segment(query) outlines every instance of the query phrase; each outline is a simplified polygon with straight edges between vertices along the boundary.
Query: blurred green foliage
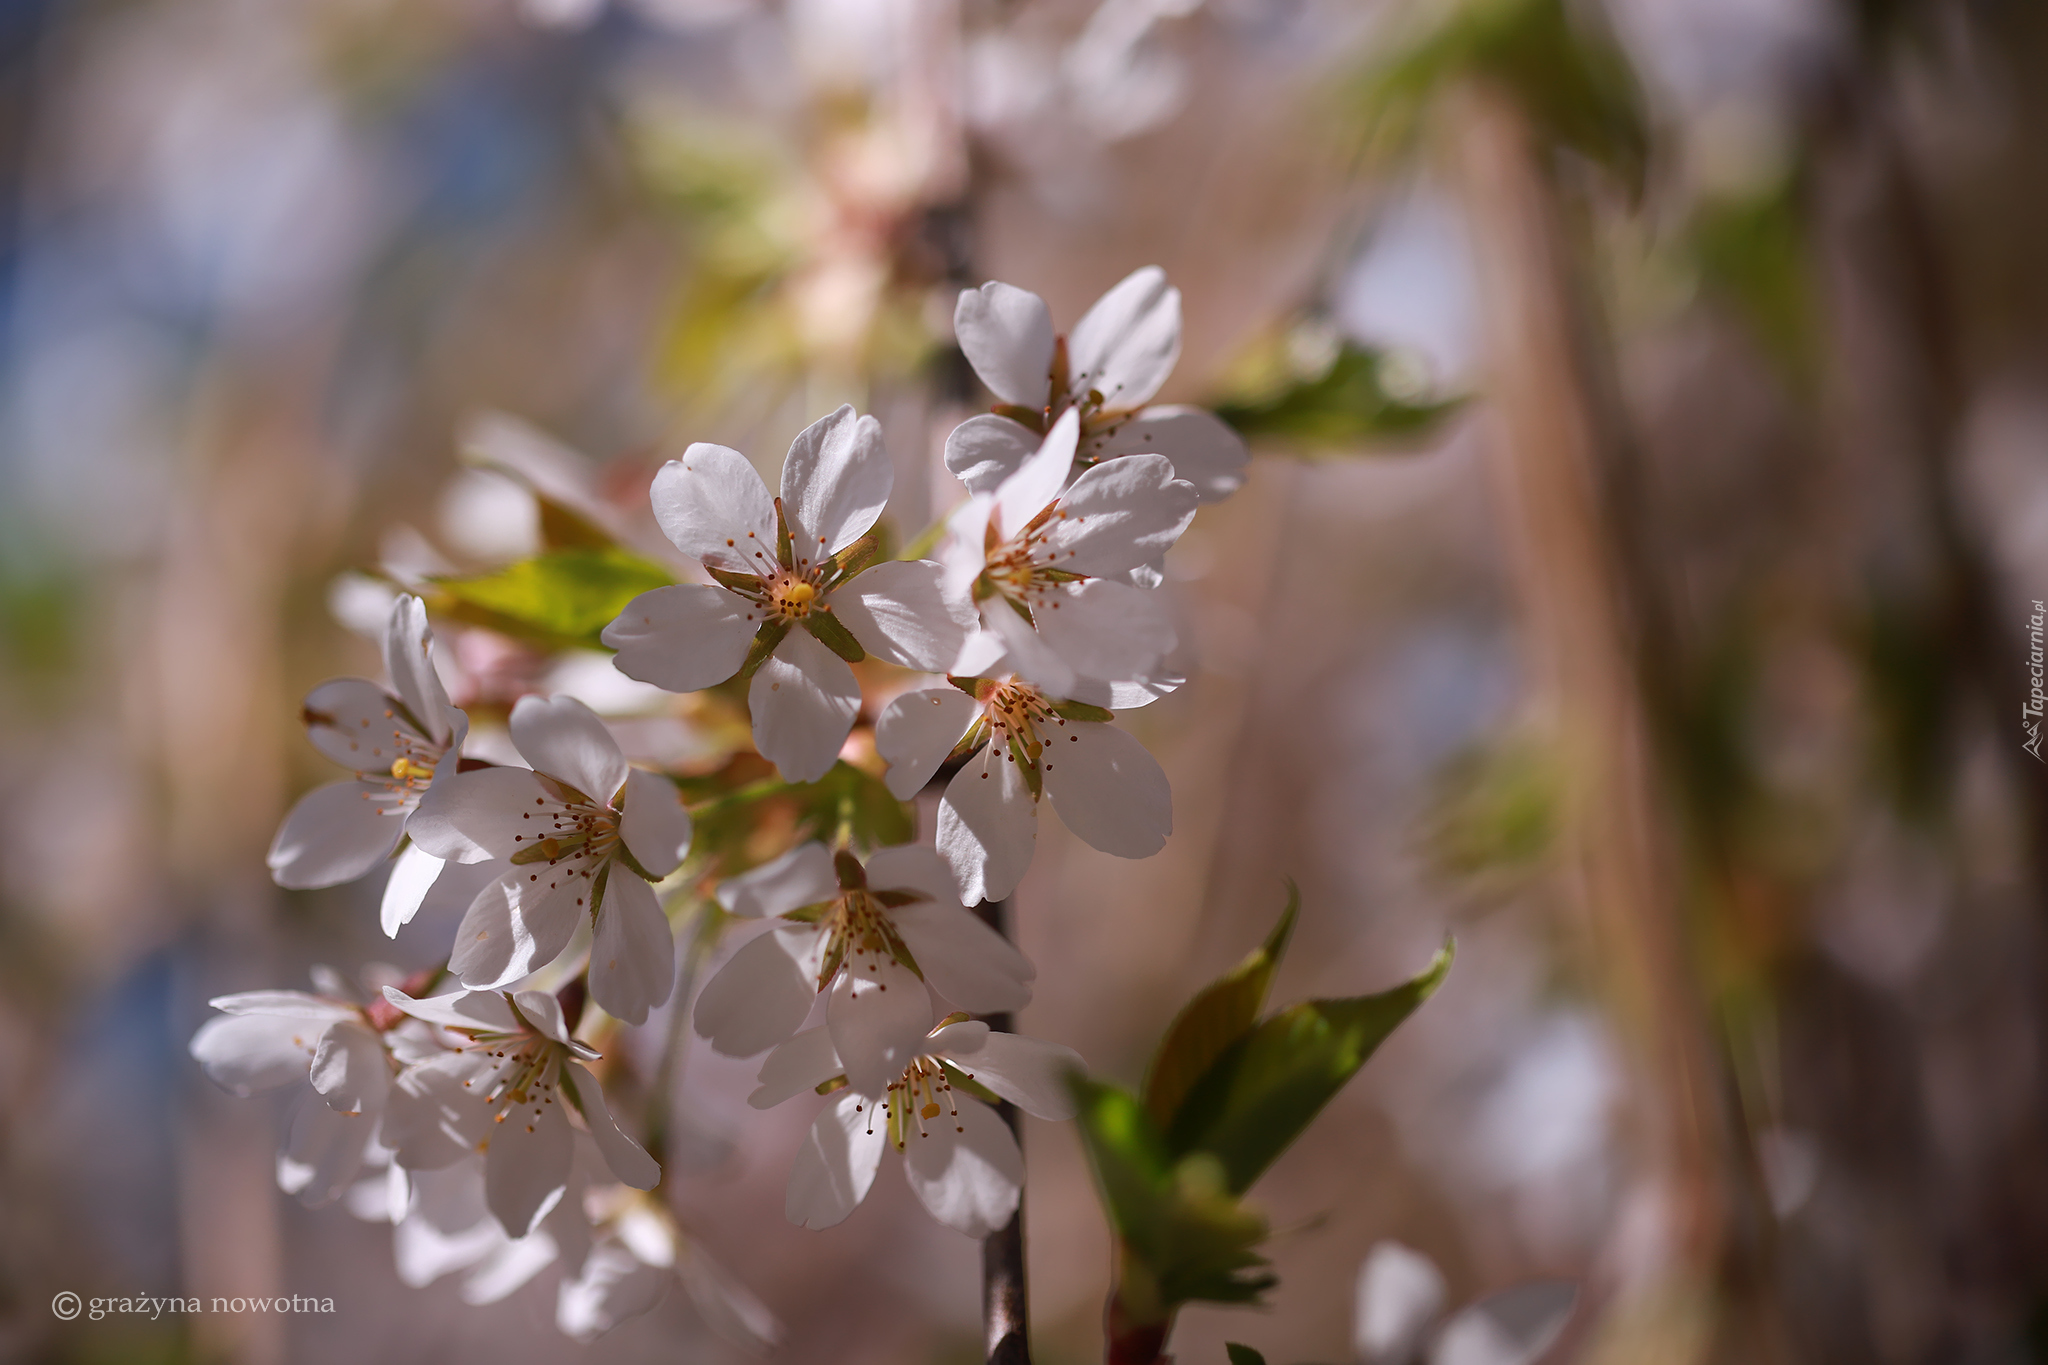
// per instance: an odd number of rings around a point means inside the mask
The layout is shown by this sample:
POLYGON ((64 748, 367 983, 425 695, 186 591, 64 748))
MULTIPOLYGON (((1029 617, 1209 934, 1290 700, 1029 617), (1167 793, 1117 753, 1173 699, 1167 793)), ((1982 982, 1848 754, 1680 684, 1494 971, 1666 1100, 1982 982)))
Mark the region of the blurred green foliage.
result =
POLYGON ((1799 386, 1810 389, 1818 378, 1821 351, 1820 316, 1808 265, 1807 229, 1794 178, 1784 177, 1751 194, 1710 196, 1694 210, 1685 238, 1704 291, 1728 301, 1750 328, 1760 346, 1799 386))
POLYGON ((1437 781, 1437 791, 1423 823, 1422 843, 1428 864, 1440 875, 1460 879, 1516 880, 1542 862, 1557 838, 1561 778, 1553 754, 1532 740, 1517 738, 1468 750, 1451 761, 1437 781))
POLYGON ((662 566, 620 547, 583 547, 548 551, 487 574, 434 579, 427 601, 432 612, 551 648, 601 648, 600 634, 636 595, 674 583, 673 576, 662 566))
POLYGON ((1392 365, 1386 353, 1346 341, 1320 373, 1286 378, 1263 393, 1217 404, 1216 413, 1249 441, 1276 441, 1313 453, 1412 438, 1426 433, 1462 405, 1462 398, 1437 401, 1399 392, 1404 386, 1390 382, 1392 365))

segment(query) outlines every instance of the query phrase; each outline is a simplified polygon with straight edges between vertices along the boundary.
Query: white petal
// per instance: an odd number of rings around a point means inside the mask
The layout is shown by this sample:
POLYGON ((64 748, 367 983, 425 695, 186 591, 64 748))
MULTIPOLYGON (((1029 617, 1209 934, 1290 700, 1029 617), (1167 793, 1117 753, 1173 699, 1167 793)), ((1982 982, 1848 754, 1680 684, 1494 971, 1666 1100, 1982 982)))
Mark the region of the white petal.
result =
POLYGON ((984 1046, 993 1032, 987 1023, 979 1020, 958 1020, 934 1029, 926 1041, 926 1055, 955 1060, 972 1056, 984 1046))
POLYGON ((1003 666, 1009 654, 1008 644, 1002 636, 983 627, 979 627, 969 635, 955 663, 945 671, 956 677, 966 679, 997 677, 1016 669, 1003 666))
POLYGON ((1387 1240, 1375 1244, 1360 1267, 1354 1298, 1355 1311, 1353 1345, 1367 1365, 1405 1365, 1417 1356, 1425 1333, 1443 1309, 1447 1295, 1446 1281, 1429 1256, 1395 1241, 1387 1240))
POLYGON ((1132 455, 1087 469, 1062 495, 1042 555, 1052 566, 1086 575, 1111 578, 1156 561, 1172 547, 1194 518, 1198 499, 1192 485, 1175 477, 1175 468, 1163 455, 1132 455))
POLYGON ((1085 1071, 1085 1061, 1071 1048, 1009 1033, 992 1032, 979 1049, 956 1063, 977 1082, 1037 1117, 1058 1121, 1072 1118, 1077 1111, 1066 1078, 1071 1074, 1085 1071))
POLYGON ((800 1032, 770 1052, 758 1073, 758 1087, 749 1097, 750 1106, 759 1109, 772 1108, 841 1074, 844 1069, 833 1047, 829 1030, 822 1025, 800 1032))
POLYGON ((943 569, 935 561, 886 561, 831 592, 831 610, 867 652, 891 664, 923 671, 943 670, 956 658, 977 617, 966 601, 948 596, 943 587, 943 569))
POLYGON ((215 997, 208 1002, 211 1007, 232 1015, 272 1015, 327 1022, 357 1017, 357 1011, 351 1006, 334 999, 291 990, 259 990, 215 997))
POLYGON ((427 853, 445 859, 473 863, 484 857, 504 859, 517 853, 536 836, 551 833, 551 817, 565 807, 547 792, 531 770, 514 767, 491 767, 460 774, 433 785, 406 823, 407 834, 427 853))
POLYGON ((963 903, 1003 899, 1015 890, 1031 860, 1036 836, 1036 804, 1016 763, 990 749, 968 763, 950 782, 941 803, 937 825, 937 849, 952 867, 963 903))
POLYGON ((951 686, 905 693, 890 702, 878 720, 875 733, 876 751, 889 765, 885 780, 892 794, 905 801, 914 797, 932 777, 981 712, 978 704, 966 694, 951 686))
POLYGON ((944 452, 945 465, 972 493, 991 494, 1039 448, 1042 440, 1036 432, 1009 417, 988 413, 972 416, 949 433, 944 452))
POLYGON ((336 885, 362 876, 390 855, 406 825, 406 808, 385 782, 350 780, 318 787, 301 798, 281 825, 266 858, 276 883, 296 890, 336 885))
POLYGON ((468 988, 482 990, 505 986, 551 963, 566 948, 581 918, 587 914, 592 884, 580 869, 589 859, 578 859, 552 867, 545 864, 515 866, 483 889, 469 907, 458 930, 448 967, 468 988))
POLYGON ((1203 503, 1222 501, 1244 484, 1250 456, 1243 440, 1233 428, 1212 413, 1197 407, 1173 405, 1143 408, 1113 428, 1082 441, 1081 457, 1105 460, 1138 453, 1156 453, 1171 460, 1175 476, 1192 484, 1203 503))
POLYGON ((403 850, 393 865, 380 905, 380 924, 387 936, 394 938, 401 927, 413 919, 421 904, 448 864, 444 860, 428 853, 414 841, 403 850))
POLYGON ((958 1114, 944 1113, 923 1122, 923 1136, 913 1129, 904 1149, 906 1180, 934 1219, 970 1237, 983 1238, 1008 1224, 1018 1205, 1024 1173, 1021 1152, 1007 1125, 992 1109, 978 1101, 955 1094, 958 1114))
POLYGON ((624 783, 629 769, 615 739, 594 712, 580 700, 564 695, 546 699, 532 695, 522 697, 512 710, 509 724, 511 736, 521 755, 538 771, 562 781, 601 804, 611 805, 624 783))
POLYGON ((645 1264, 618 1243, 608 1242, 599 1245, 587 1258, 578 1276, 563 1279, 557 1294, 556 1325, 562 1333, 580 1342, 590 1343, 621 1323, 651 1311, 667 1292, 672 1278, 666 1272, 645 1264))
POLYGON ((554 995, 546 991, 528 989, 511 993, 511 1002, 524 1020, 543 1035, 566 1046, 575 1046, 559 1001, 554 995))
POLYGON ((574 1081, 580 1106, 591 1135, 611 1172, 622 1182, 636 1189, 648 1190, 659 1184, 661 1167, 641 1146, 621 1130, 608 1109, 602 1087, 594 1075, 580 1065, 564 1064, 574 1081))
POLYGON ((480 1052, 446 1053, 410 1067, 398 1077, 388 1097, 381 1138, 394 1151, 394 1160, 410 1172, 441 1170, 477 1152, 493 1126, 490 1112, 479 1098, 476 1084, 485 1078, 492 1064, 488 1056, 480 1052))
POLYGON ((309 1069, 312 1087, 326 1099, 327 1104, 342 1114, 381 1115, 392 1078, 387 1056, 378 1034, 362 1023, 348 1021, 331 1024, 321 1038, 309 1069))
POLYGON ((697 442, 689 446, 680 460, 667 462, 654 478, 650 492, 654 514, 664 533, 678 549, 708 566, 763 575, 775 565, 776 525, 772 501, 764 482, 743 455, 726 447, 697 442))
POLYGON ((784 1331, 774 1315, 744 1286, 693 1243, 685 1240, 678 1248, 674 1270, 706 1324, 721 1337, 754 1355, 764 1353, 780 1341, 784 1331))
MULTIPOLYGON (((394 1259, 399 1280, 410 1287, 421 1288, 444 1275, 477 1264, 508 1241, 499 1225, 485 1213, 478 1221, 453 1229, 438 1228, 431 1220, 415 1215, 402 1219, 394 1229, 394 1259)), ((425 1173, 415 1179, 444 1179, 467 1168, 425 1173)), ((481 1202, 481 1180, 476 1180, 479 1213, 483 1213, 481 1202)))
POLYGON ((1063 737, 1048 743, 1045 755, 1045 789, 1061 819, 1072 832, 1100 851, 1127 858, 1143 858, 1159 851, 1171 831, 1171 795, 1167 778, 1155 760, 1136 739, 1111 725, 1088 722, 1069 722, 1060 733, 1063 737))
POLYGON ((213 1081, 231 1092, 243 1096, 304 1080, 326 1024, 315 1020, 262 1015, 242 1015, 209 1019, 194 1035, 188 1049, 213 1081))
POLYGON ((375 1121, 365 1116, 341 1114, 313 1094, 303 1092, 294 1109, 288 1141, 279 1161, 279 1184, 308 1207, 322 1207, 344 1194, 361 1170, 364 1152, 375 1129, 375 1121))
POLYGON ((416 999, 393 987, 386 986, 383 992, 385 999, 405 1014, 448 1029, 509 1032, 518 1029, 518 1022, 503 994, 495 991, 464 991, 416 999))
POLYGON ((1098 579, 1064 585, 1048 604, 1034 612, 1040 639, 1082 677, 1117 680, 1146 677, 1174 648, 1178 640, 1166 594, 1135 588, 1125 583, 1098 579))
POLYGON ((423 601, 406 593, 395 600, 384 642, 384 664, 400 699, 433 742, 446 745, 450 737, 450 701, 431 660, 432 635, 423 601))
POLYGON ((317 686, 305 699, 302 712, 310 741, 327 757, 347 768, 366 773, 388 773, 393 760, 425 743, 426 736, 402 715, 396 702, 382 687, 360 679, 335 679, 317 686))
POLYGON ((993 280, 974 290, 964 290, 957 300, 954 321, 956 339, 973 368, 992 393, 1005 402, 1036 410, 1047 406, 1055 344, 1054 324, 1045 302, 1036 294, 993 280))
POLYGON ((681 793, 674 783, 657 774, 632 768, 627 778, 620 819, 620 836, 635 860, 650 874, 664 878, 679 865, 688 852, 692 836, 692 822, 681 793))
MULTIPOLYGON (((984 633, 1001 641, 1002 657, 990 668, 978 672, 977 677, 999 677, 1006 669, 1031 682, 1051 696, 1070 696, 1083 681, 1078 671, 1033 625, 1023 620, 1005 601, 993 599, 983 604, 984 633)), ((1076 589, 1094 585, 1086 582, 1057 588, 1037 605, 1038 620, 1055 623, 1057 611, 1052 602, 1066 606, 1066 596, 1076 589)), ((956 666, 955 675, 961 675, 965 668, 956 666)))
POLYGON ((628 677, 680 694, 720 684, 738 671, 760 627, 762 609, 724 588, 702 583, 660 587, 633 598, 601 634, 602 643, 616 651, 614 666, 628 677))
POLYGON ((523 1287, 558 1258, 559 1250, 554 1240, 545 1231, 537 1230, 525 1237, 501 1240, 491 1247, 463 1282, 460 1297, 471 1306, 484 1306, 502 1301, 523 1287))
POLYGON ((918 844, 902 844, 876 849, 865 862, 868 886, 875 891, 896 890, 914 892, 939 905, 958 905, 957 889, 948 866, 931 846, 918 844))
POLYGON ((1071 391, 1077 399, 1092 389, 1101 392, 1106 409, 1137 408, 1157 392, 1172 369, 1179 352, 1181 328, 1181 293, 1167 284, 1164 272, 1154 265, 1133 272, 1100 298, 1074 327, 1069 340, 1071 391))
POLYGON ((700 992, 694 1013, 694 1027, 719 1053, 742 1057, 756 1054, 787 1039, 801 1026, 816 997, 821 935, 810 925, 778 925, 742 945, 700 992))
POLYGON ((1016 948, 972 912, 955 906, 921 903, 893 911, 891 917, 932 990, 952 1004, 977 1014, 1017 1010, 1029 1003, 1034 969, 1016 948))
POLYGON ((877 418, 857 415, 851 405, 846 405, 802 431, 791 445, 781 475, 781 495, 800 573, 851 545, 874 526, 893 488, 893 471, 877 418))
POLYGON ((933 1020, 929 992, 916 975, 887 954, 850 953, 845 968, 834 984, 826 1007, 827 1030, 853 1089, 876 1096, 918 1056, 933 1020))
POLYGON ((753 676, 748 693, 756 749, 777 766, 784 780, 799 783, 818 781, 834 764, 851 730, 860 702, 860 686, 846 662, 801 628, 792 630, 753 676))
POLYGON ((591 998, 609 1014, 631 1025, 643 1024, 649 1012, 668 1000, 674 985, 675 950, 673 933, 651 886, 628 869, 614 865, 596 920, 588 970, 591 998))
POLYGON ((730 914, 752 918, 771 917, 837 898, 839 888, 832 855, 821 842, 809 841, 740 876, 720 884, 716 900, 730 914))
POLYGON ((1563 1280, 1546 1280, 1527 1283, 1490 1295, 1453 1316, 1439 1334, 1431 1352, 1431 1365, 1530 1365, 1546 1353, 1568 1323, 1578 1293, 1574 1282, 1563 1280))
POLYGON ((546 1103, 544 1095, 532 1094, 528 1103, 508 1106, 502 1120, 491 1125, 486 1156, 486 1195, 488 1206, 510 1236, 524 1237, 567 1190, 573 1135, 562 1102, 546 1103))
POLYGON ((887 1138, 879 1113, 871 1113, 867 1099, 850 1089, 840 1092, 814 1123, 793 1164, 786 1196, 786 1217, 799 1226, 820 1229, 839 1224, 858 1206, 872 1185, 887 1138))
POLYGON ((1078 438, 1078 411, 1071 409, 1055 423, 1038 450, 998 487, 995 497, 1000 534, 1007 539, 1015 537, 1023 527, 1058 497, 1071 471, 1078 438))

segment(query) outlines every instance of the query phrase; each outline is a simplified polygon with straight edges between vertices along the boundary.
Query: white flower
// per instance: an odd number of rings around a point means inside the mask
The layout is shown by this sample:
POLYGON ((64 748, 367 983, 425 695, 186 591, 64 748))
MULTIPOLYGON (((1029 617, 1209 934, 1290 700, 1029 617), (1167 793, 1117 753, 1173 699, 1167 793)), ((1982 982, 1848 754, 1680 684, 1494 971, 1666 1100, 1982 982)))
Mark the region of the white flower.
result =
POLYGON ((1047 304, 1035 294, 996 281, 962 293, 956 305, 955 331, 964 354, 1003 406, 965 422, 947 438, 946 464, 974 493, 989 492, 1021 466, 1062 413, 1076 411, 1080 424, 1075 469, 1142 452, 1165 456, 1205 503, 1221 500, 1241 486, 1249 454, 1231 427, 1203 409, 1183 406, 1144 406, 1163 383, 1178 356, 1181 330, 1179 290, 1169 287, 1159 267, 1144 267, 1124 279, 1090 308, 1068 338, 1056 337, 1047 304))
MULTIPOLYGON (((1049 797, 1067 827, 1091 846, 1116 856, 1141 859, 1159 851, 1171 831, 1171 793, 1162 769, 1137 740, 1108 723, 1114 715, 1100 706, 1052 696, 1013 674, 1008 679, 958 678, 952 687, 915 691, 895 698, 877 722, 877 751, 890 765, 886 784, 900 799, 910 799, 950 756, 968 759, 949 783, 941 801, 937 829, 937 849, 952 867, 963 901, 999 900, 1012 894, 1032 860, 1040 796, 1049 797)), ((1141 705, 1151 698, 1143 689, 1125 686, 1096 694, 1123 707, 1141 705)))
POLYGON ((595 1241, 575 1276, 563 1279, 557 1294, 556 1324, 563 1333, 585 1343, 657 1305, 673 1283, 680 1283, 709 1327, 729 1341, 756 1351, 774 1345, 781 1335, 780 1324, 758 1300, 681 1231, 669 1210, 655 1198, 614 1187, 592 1190, 584 1204, 594 1223, 595 1241))
POLYGON ((297 1098, 278 1170, 279 1185, 312 1207, 327 1204, 344 1193, 376 1152, 394 1068, 383 1034, 364 1010, 344 1000, 292 990, 262 990, 216 997, 208 1003, 226 1016, 209 1020, 194 1035, 188 1049, 213 1081, 241 1097, 301 1083, 311 1087, 297 1098))
MULTIPOLYGON (((1008 1126, 991 1108, 962 1087, 964 1080, 1045 1119, 1064 1120, 1076 1112, 1064 1076, 1084 1065, 1078 1054, 1062 1046, 990 1030, 987 1024, 954 1015, 913 1043, 904 1068, 884 1084, 864 1089, 850 1081, 818 1117, 792 1168, 785 1204, 789 1221, 811 1228, 831 1227, 846 1218, 868 1193, 886 1145, 904 1154, 906 1179, 932 1216, 968 1236, 983 1237, 1005 1225, 1017 1207, 1023 1176, 1022 1155, 1008 1126)), ((750 1104, 765 1109, 832 1081, 845 1072, 824 1028, 802 1031, 767 1057, 750 1104)))
POLYGON ((1016 670, 1062 695, 1072 695, 1084 678, 1111 681, 1149 678, 1176 645, 1177 637, 1165 599, 1129 581, 1158 564, 1195 515, 1196 493, 1159 454, 1143 454, 1096 466, 1065 487, 1079 418, 1071 411, 1059 420, 1037 450, 989 494, 976 494, 951 515, 942 555, 949 592, 975 603, 982 629, 967 640, 948 672, 966 675, 982 674, 1003 654, 1016 670))
MULTIPOLYGON (((409 826, 409 817, 433 785, 455 774, 457 755, 467 731, 467 717, 451 705, 430 658, 432 638, 423 602, 409 594, 394 601, 384 641, 384 662, 396 694, 362 679, 333 679, 309 693, 302 712, 310 740, 323 754, 358 774, 355 779, 319 787, 299 800, 280 827, 267 858, 277 883, 296 890, 329 886, 359 878, 390 855, 409 826)), ((413 917, 441 870, 441 861, 415 848, 407 848, 388 883, 381 918, 388 936, 413 917)))
POLYGON ((756 748, 792 782, 817 781, 831 768, 853 725, 861 690, 848 664, 869 654, 904 667, 933 671, 950 665, 970 624, 962 607, 945 600, 935 563, 894 561, 867 568, 876 544, 866 538, 887 501, 894 478, 878 423, 846 406, 801 432, 791 447, 781 473, 781 497, 773 498, 747 459, 727 447, 698 443, 658 472, 651 488, 655 515, 675 547, 700 561, 718 584, 659 588, 634 599, 602 635, 620 671, 677 693, 710 687, 746 671, 756 748))
POLYGON ((924 984, 952 1004, 981 1014, 1017 1009, 1028 1003, 1034 969, 1015 947, 961 905, 950 869, 931 848, 911 845, 879 849, 863 864, 850 852, 831 853, 814 841, 721 886, 717 898, 729 912, 755 918, 782 916, 765 932, 744 945, 706 985, 695 1008, 695 1027, 719 1052, 745 1057, 786 1040, 801 1027, 817 995, 827 991, 826 1024, 838 1055, 848 1059, 857 1084, 880 1084, 905 1065, 899 1040, 923 1032, 932 1014, 924 984))
POLYGON ((505 1299, 558 1259, 572 1276, 585 1262, 592 1238, 582 1207, 588 1138, 580 1136, 565 1193, 525 1236, 510 1237, 487 1205, 486 1159, 463 1159, 441 1169, 406 1172, 398 1167, 403 1185, 393 1233, 394 1262, 400 1281, 419 1289, 449 1274, 464 1271, 460 1294, 464 1302, 481 1307, 505 1299))
POLYGON ((407 1068, 398 1078, 387 1122, 387 1139, 399 1164, 411 1171, 434 1171, 481 1150, 485 1156, 485 1203, 510 1237, 525 1237, 569 1190, 574 1138, 567 1111, 575 1107, 613 1175, 635 1188, 650 1189, 660 1180, 660 1166, 616 1125, 605 1104, 601 1085, 580 1063, 600 1055, 571 1036, 557 1000, 544 992, 476 992, 417 999, 387 986, 384 996, 397 1009, 466 1038, 464 1046, 407 1068))
POLYGON ((410 820, 414 839, 430 853, 469 863, 489 856, 512 865, 478 893, 465 914, 449 965, 467 987, 486 989, 507 985, 549 964, 565 950, 581 921, 594 925, 589 974, 591 999, 617 1018, 636 1024, 667 999, 673 985, 674 951, 670 926, 649 883, 675 870, 689 847, 692 823, 675 786, 660 776, 627 765, 615 741, 595 714, 574 698, 527 696, 514 707, 510 720, 511 739, 534 769, 497 767, 466 773, 435 788, 410 820))

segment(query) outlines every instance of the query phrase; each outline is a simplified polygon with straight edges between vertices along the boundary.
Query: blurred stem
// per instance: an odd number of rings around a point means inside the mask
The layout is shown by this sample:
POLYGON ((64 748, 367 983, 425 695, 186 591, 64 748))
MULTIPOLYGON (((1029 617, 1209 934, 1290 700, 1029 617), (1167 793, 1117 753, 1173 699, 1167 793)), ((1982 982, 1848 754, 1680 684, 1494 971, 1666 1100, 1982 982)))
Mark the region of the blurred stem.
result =
POLYGON ((649 1152, 658 1159, 666 1176, 672 1155, 668 1150, 672 1129, 676 1091, 679 1085, 688 1044, 688 1032, 695 979, 716 938, 717 919, 700 903, 685 913, 687 944, 678 971, 662 1054, 647 1097, 646 1130, 649 1152))
POLYGON ((1490 344, 1488 392, 1496 420, 1504 510, 1512 520, 1530 652, 1544 685, 1567 775, 1563 837, 1585 919, 1582 929, 1620 1031, 1632 1047, 1635 1088, 1643 1095, 1674 1227, 1675 1289, 1682 1298, 1710 1294, 1720 1282, 1731 1243, 1730 1212, 1759 1204, 1752 1164, 1724 1097, 1726 1075, 1692 977, 1682 925, 1678 851, 1663 800, 1674 793, 1659 769, 1658 723, 1675 715, 1673 661, 1652 552, 1633 499, 1635 479, 1607 356, 1582 287, 1559 199, 1526 112, 1503 90, 1477 83, 1460 91, 1447 109, 1450 154, 1474 230, 1484 278, 1490 344))
MULTIPOLYGON (((1024 1247, 1024 1203, 1021 1189, 1017 1210, 1007 1225, 983 1240, 983 1306, 987 1365, 1029 1365, 1027 1266, 1024 1247)), ((1008 899, 981 903, 975 911, 982 920, 1006 938, 1011 938, 1008 899)), ((1021 1122, 1016 1106, 1006 1101, 997 1106, 997 1111, 1022 1146, 1021 1122)), ((1012 1015, 1005 1013, 980 1016, 993 1031, 1012 1032, 1012 1015)))
POLYGON ((1174 1323, 1175 1310, 1161 1303, 1155 1281, 1140 1259, 1129 1255, 1119 1240, 1116 1283, 1106 1305, 1105 1328, 1107 1342, 1106 1365, 1150 1365, 1161 1360, 1174 1323))

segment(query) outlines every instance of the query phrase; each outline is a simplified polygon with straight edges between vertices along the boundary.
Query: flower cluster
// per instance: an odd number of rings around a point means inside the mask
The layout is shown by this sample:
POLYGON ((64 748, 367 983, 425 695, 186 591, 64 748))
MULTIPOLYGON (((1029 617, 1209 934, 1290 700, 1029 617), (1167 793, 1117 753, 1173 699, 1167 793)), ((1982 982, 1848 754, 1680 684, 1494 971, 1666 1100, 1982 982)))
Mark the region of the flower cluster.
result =
POLYGON ((945 450, 965 497, 927 539, 931 557, 892 558, 881 522, 894 478, 878 421, 843 406, 795 438, 772 492, 745 455, 696 443, 654 475, 649 500, 662 533, 703 576, 632 595, 600 634, 619 674, 661 690, 744 702, 757 776, 657 771, 629 763, 612 728, 577 696, 534 692, 470 703, 493 740, 481 745, 441 679, 423 597, 399 596, 384 635, 387 686, 350 678, 316 687, 303 712, 311 742, 354 776, 313 791, 284 820, 268 859, 281 886, 330 887, 387 867, 380 923, 392 937, 428 908, 460 920, 445 967, 357 994, 329 972, 317 992, 259 991, 220 997, 191 1052, 229 1090, 297 1093, 278 1181, 290 1193, 392 1222, 400 1275, 412 1284, 459 1272, 472 1303, 503 1298, 558 1264, 557 1323, 584 1340, 645 1309, 678 1283, 713 1323, 754 1341, 773 1336, 774 1322, 684 1236, 656 1189, 663 1168, 613 1115, 594 1064, 620 1028, 644 1024, 677 993, 677 916, 739 938, 690 1006, 696 1033, 722 1054, 764 1057, 752 1103, 766 1109, 811 1091, 828 1097, 789 1176, 787 1216, 805 1227, 837 1224, 862 1200, 892 1145, 917 1196, 941 1223, 979 1237, 1007 1223, 1019 1202, 1024 1162, 1001 1102, 1050 1120, 1071 1117, 1072 1050, 995 1030, 981 1020, 1028 1004, 1034 967, 972 907, 1010 897, 1032 861, 1041 802, 1094 848, 1129 859, 1157 853, 1171 833, 1171 796, 1161 767, 1114 719, 1180 687, 1186 670, 1162 563, 1199 509, 1241 483, 1246 451, 1225 425, 1195 409, 1149 406, 1179 352, 1179 294, 1151 267, 1120 282, 1062 338, 1038 297, 995 282, 960 295, 956 334, 999 406, 956 429, 945 450), (851 761, 898 815, 887 839, 843 815, 834 826, 769 825, 693 853, 697 826, 757 789, 818 790, 851 761), (929 840, 906 843, 910 801, 943 776, 929 840))

